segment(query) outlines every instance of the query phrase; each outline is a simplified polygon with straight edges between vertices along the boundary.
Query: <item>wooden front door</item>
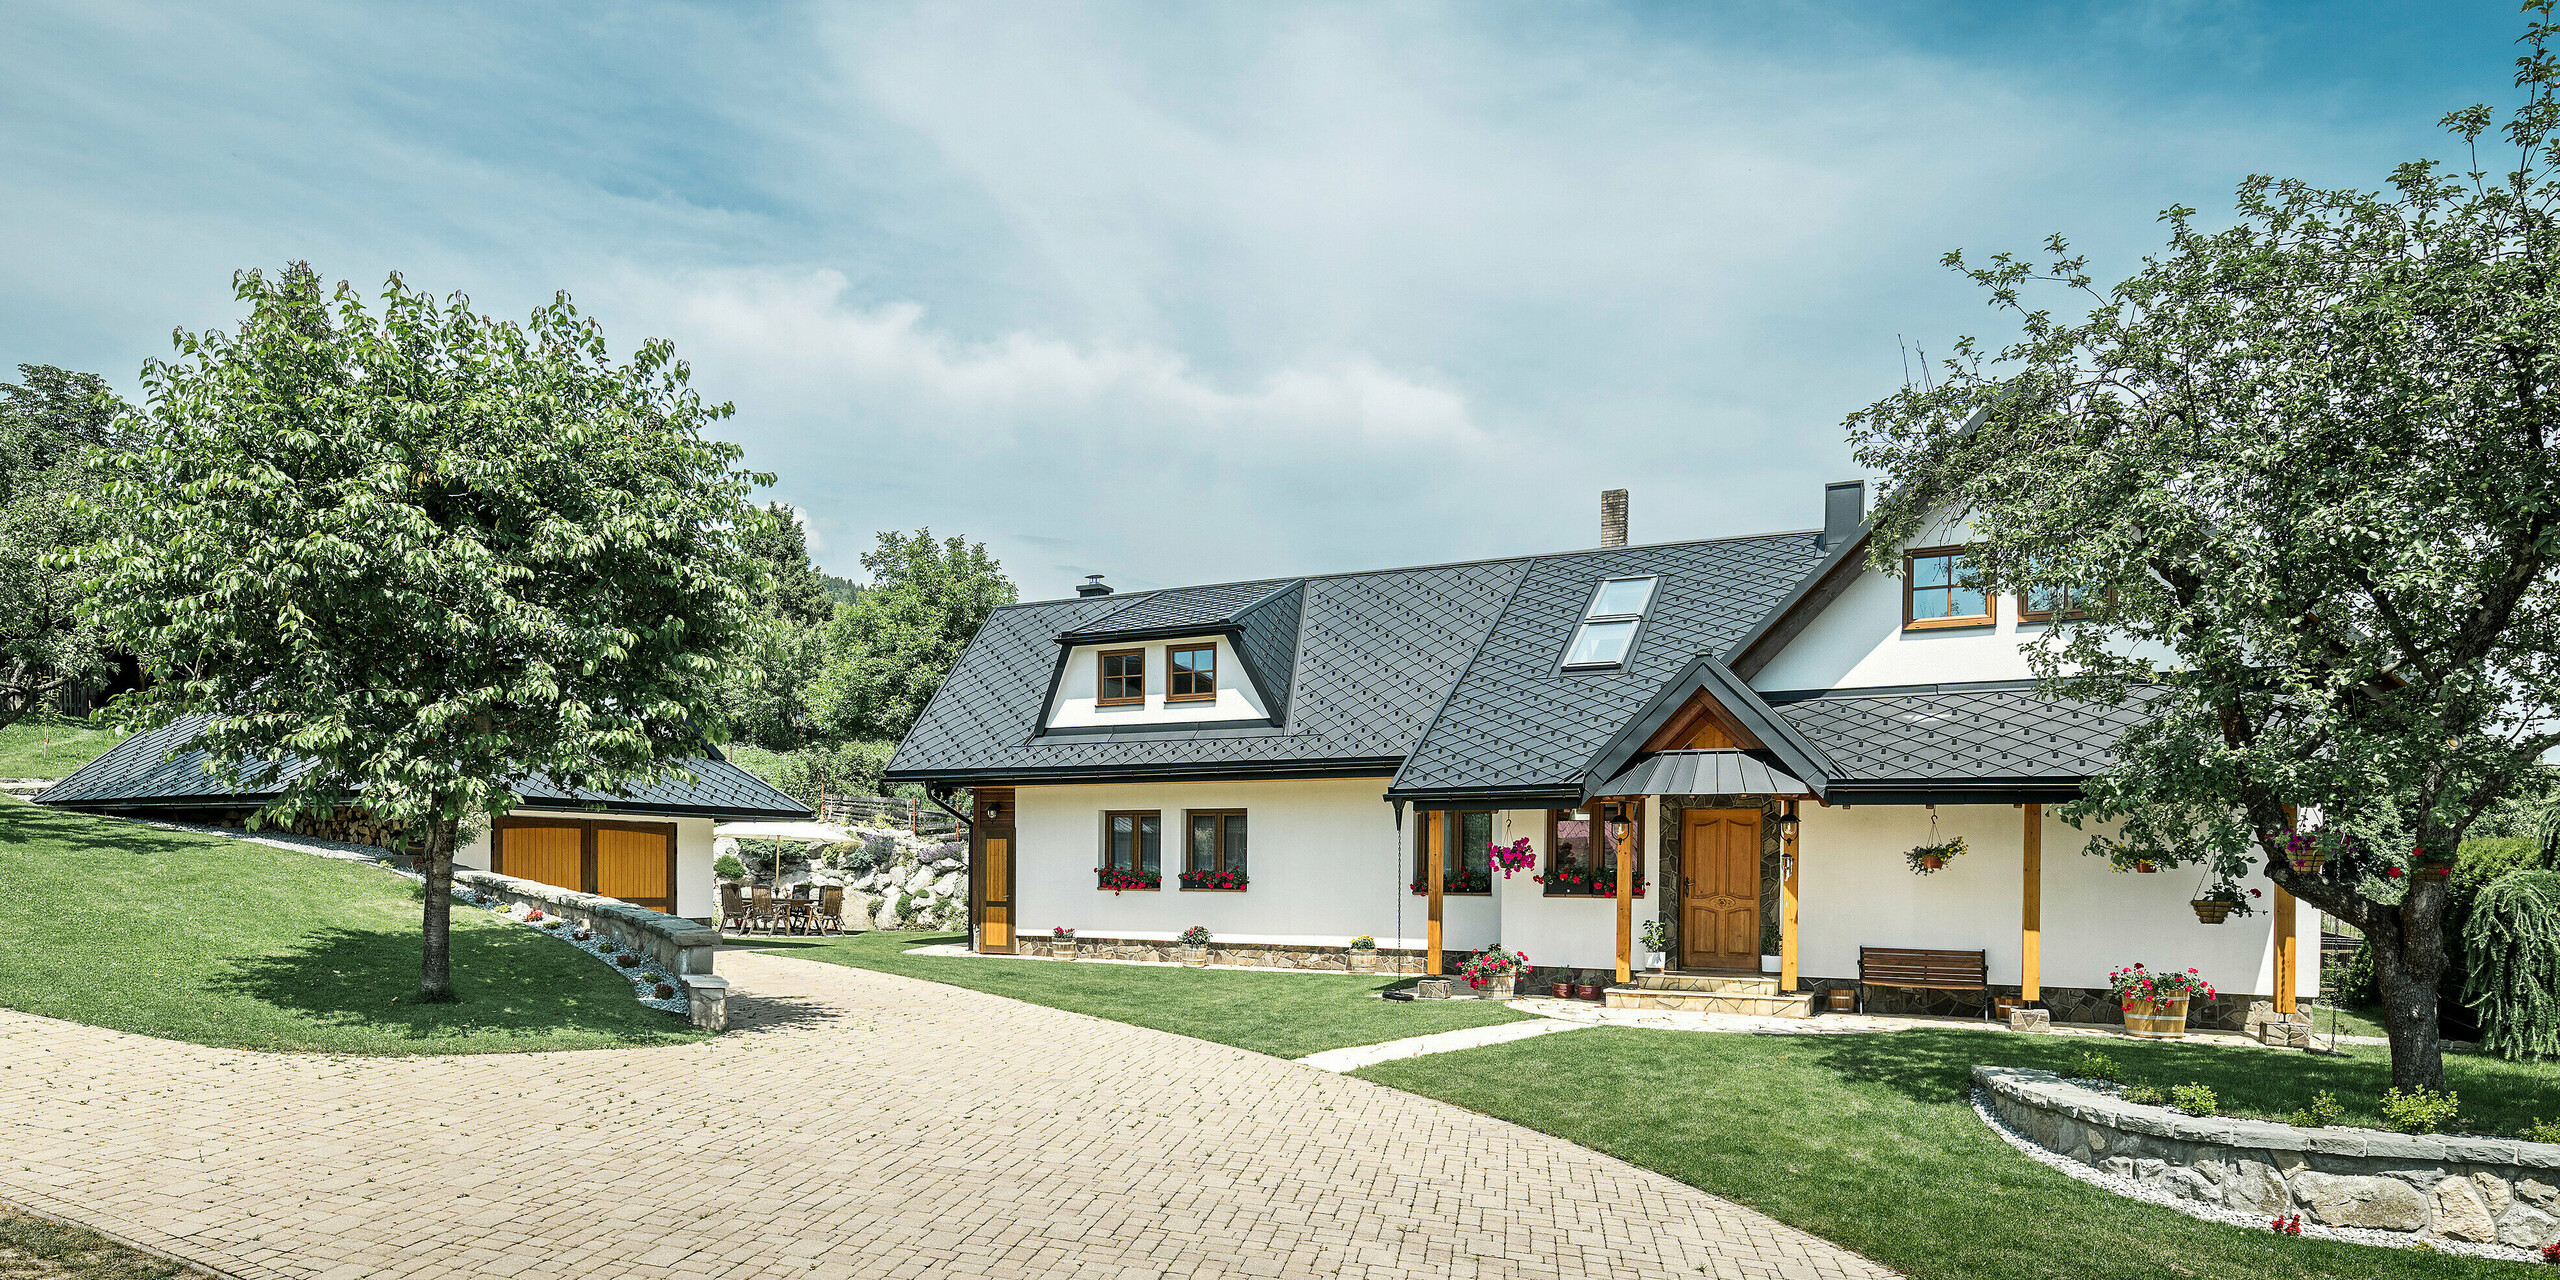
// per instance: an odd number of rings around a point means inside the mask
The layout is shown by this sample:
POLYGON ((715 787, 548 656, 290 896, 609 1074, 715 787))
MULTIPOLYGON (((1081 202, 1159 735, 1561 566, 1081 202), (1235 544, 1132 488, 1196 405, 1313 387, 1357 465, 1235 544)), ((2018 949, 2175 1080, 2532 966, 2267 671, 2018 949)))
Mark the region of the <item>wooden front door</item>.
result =
POLYGON ((1681 965, 1692 968, 1759 970, 1760 936, 1761 812, 1754 810, 1689 810, 1683 816, 1681 855, 1682 884, 1681 965))
POLYGON ((971 882, 976 899, 979 951, 991 953, 1013 953, 1016 949, 1013 925, 1012 901, 1014 821, 1013 793, 1009 790, 980 789, 975 796, 972 825, 973 864, 971 882))

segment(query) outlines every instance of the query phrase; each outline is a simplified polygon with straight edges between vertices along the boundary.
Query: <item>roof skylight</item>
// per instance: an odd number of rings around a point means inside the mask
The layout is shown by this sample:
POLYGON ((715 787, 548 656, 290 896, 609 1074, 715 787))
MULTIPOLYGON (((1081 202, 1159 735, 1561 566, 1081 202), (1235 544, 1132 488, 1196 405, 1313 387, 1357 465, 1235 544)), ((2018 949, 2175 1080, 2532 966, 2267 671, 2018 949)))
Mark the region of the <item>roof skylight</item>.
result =
POLYGON ((1622 666, 1630 652, 1659 582, 1658 576, 1605 580, 1600 584, 1570 642, 1561 665, 1567 669, 1604 669, 1622 666))

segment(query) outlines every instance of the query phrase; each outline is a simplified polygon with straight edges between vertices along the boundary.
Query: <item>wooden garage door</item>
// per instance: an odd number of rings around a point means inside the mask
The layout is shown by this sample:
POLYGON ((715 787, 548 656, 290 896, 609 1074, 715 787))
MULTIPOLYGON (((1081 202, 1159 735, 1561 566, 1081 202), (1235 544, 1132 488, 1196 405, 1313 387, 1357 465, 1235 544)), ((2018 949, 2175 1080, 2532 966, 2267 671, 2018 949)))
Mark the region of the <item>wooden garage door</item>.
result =
POLYGON ((503 818, 493 833, 492 869, 502 874, 610 897, 673 915, 675 908, 675 827, 671 824, 569 819, 503 818))
POLYGON ((663 828, 599 824, 596 833, 595 892, 673 915, 674 840, 672 826, 663 828))

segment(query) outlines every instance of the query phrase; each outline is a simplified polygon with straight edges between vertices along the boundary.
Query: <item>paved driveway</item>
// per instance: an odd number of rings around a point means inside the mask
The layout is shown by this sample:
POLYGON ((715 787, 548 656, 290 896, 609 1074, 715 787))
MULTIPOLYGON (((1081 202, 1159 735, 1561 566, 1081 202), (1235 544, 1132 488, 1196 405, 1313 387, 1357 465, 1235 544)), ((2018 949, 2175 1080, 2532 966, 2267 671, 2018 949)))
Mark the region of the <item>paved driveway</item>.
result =
POLYGON ((1266 1056, 911 979, 769 956, 724 953, 740 1029, 709 1042, 655 1049, 451 1058, 351 1059, 209 1050, 0 1011, 0 1195, 244 1276, 910 1277, 1882 1276, 1885 1270, 1751 1211, 1559 1140, 1417 1097, 1266 1056), (1514 1174, 1519 1189, 1497 1205, 1473 1190, 1493 1170, 1514 1174))

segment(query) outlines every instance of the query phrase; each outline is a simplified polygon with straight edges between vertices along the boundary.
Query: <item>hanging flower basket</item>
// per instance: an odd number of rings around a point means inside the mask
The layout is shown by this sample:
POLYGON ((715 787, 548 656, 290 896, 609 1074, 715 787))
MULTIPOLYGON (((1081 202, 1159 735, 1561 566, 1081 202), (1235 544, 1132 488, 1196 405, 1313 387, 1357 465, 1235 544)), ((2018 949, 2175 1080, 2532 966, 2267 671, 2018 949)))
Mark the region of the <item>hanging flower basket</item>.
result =
POLYGON ((2212 899, 2191 900, 2191 906, 2200 922, 2209 925, 2223 924, 2233 910, 2234 904, 2226 901, 2212 899))
POLYGON ((2318 874, 2329 859, 2329 852, 2323 845, 2323 832, 2315 830, 2307 832, 2297 831, 2286 836, 2285 855, 2293 870, 2302 874, 2318 874))
POLYGON ((1951 860, 1966 853, 1968 848, 1963 837, 1957 836, 1943 842, 1917 846, 1906 852, 1906 861, 1915 874, 1926 875, 1940 870, 1951 860))
POLYGON ((2438 861, 2430 859, 2422 847, 2413 847, 2410 852, 2411 865, 2410 876, 2416 882, 2435 882, 2440 883, 2448 881, 2454 869, 2451 861, 2438 861))
POLYGON ((1500 870, 1505 880, 1509 879, 1517 872, 1527 870, 1536 863, 1537 857, 1529 838, 1522 837, 1509 846, 1493 841, 1488 846, 1490 863, 1494 869, 1500 870))

